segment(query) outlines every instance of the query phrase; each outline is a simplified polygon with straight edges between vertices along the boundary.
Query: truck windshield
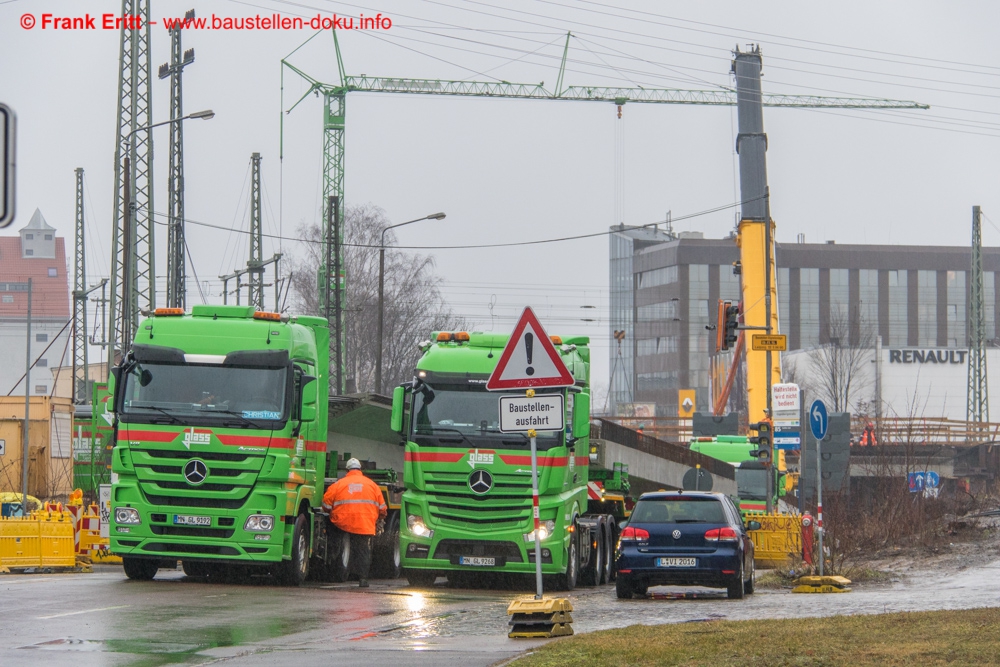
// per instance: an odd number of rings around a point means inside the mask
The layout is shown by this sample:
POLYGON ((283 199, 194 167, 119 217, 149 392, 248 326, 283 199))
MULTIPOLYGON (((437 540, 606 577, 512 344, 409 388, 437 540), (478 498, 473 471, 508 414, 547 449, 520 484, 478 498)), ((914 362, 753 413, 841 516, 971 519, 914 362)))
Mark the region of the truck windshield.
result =
POLYGON ((141 420, 146 421, 237 421, 242 427, 257 427, 259 422, 265 422, 262 427, 272 428, 273 424, 265 423, 286 420, 286 382, 289 374, 287 368, 271 368, 194 364, 136 363, 123 378, 123 399, 121 405, 121 415, 127 421, 141 420))
POLYGON ((750 469, 742 467, 736 467, 736 479, 738 490, 738 497, 747 500, 767 500, 767 479, 768 471, 763 469, 750 469))
MULTIPOLYGON (((499 393, 486 391, 483 386, 469 385, 432 385, 424 384, 414 393, 412 412, 413 441, 419 445, 432 446, 483 446, 523 449, 529 448, 529 441, 525 434, 513 433, 501 433, 499 429, 499 393)), ((536 445, 539 450, 560 446, 562 440, 560 432, 547 432, 539 431, 536 438, 536 445)))

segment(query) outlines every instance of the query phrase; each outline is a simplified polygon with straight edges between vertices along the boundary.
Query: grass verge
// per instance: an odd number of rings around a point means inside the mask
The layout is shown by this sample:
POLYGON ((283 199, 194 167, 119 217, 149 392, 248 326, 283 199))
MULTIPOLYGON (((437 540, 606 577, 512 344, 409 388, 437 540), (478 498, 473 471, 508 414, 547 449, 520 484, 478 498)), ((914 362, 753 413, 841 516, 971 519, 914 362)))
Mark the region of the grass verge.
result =
POLYGON ((629 627, 579 635, 555 641, 511 663, 511 667, 542 667, 591 665, 633 667, 670 665, 728 667, 759 665, 770 667, 809 667, 847 665, 851 667, 961 665, 996 665, 1000 654, 1000 607, 954 611, 916 612, 786 620, 726 621, 629 627))

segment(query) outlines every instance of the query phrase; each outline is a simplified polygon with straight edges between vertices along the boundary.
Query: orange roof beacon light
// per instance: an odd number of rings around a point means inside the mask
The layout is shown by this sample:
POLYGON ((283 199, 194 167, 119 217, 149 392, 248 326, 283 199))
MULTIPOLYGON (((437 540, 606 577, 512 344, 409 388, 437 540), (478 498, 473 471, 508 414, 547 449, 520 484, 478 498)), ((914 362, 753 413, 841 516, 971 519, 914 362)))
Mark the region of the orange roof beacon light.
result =
POLYGON ((154 316, 180 316, 184 315, 184 308, 165 308, 156 308, 153 312, 154 316))
POLYGON ((453 334, 450 332, 439 332, 436 338, 437 342, 448 342, 453 340, 453 334))
POLYGON ((470 342, 470 337, 469 333, 464 331, 460 331, 455 333, 454 338, 457 342, 470 342))
POLYGON ((276 321, 281 321, 281 313, 262 311, 256 311, 253 315, 253 319, 261 320, 276 321))
POLYGON ((550 335, 550 337, 549 337, 551 341, 554 345, 560 345, 562 344, 562 340, 561 336, 555 335, 550 335))

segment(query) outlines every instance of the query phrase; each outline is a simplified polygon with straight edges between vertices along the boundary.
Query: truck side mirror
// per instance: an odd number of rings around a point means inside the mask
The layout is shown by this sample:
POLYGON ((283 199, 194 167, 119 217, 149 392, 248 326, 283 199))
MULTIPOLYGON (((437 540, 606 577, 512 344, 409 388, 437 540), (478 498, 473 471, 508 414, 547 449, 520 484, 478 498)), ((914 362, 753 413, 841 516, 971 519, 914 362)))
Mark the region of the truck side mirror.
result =
POLYGON ((299 411, 299 420, 303 422, 310 422, 315 420, 317 415, 317 392, 318 382, 314 382, 318 379, 314 376, 302 374, 299 380, 299 391, 301 395, 301 407, 299 411))
POLYGON ((402 433, 402 426, 405 398, 405 388, 401 386, 396 386, 393 391, 392 403, 391 420, 390 426, 392 431, 398 433, 402 433))
POLYGON ((589 436, 590 432, 590 397, 589 393, 578 393, 573 398, 573 406, 574 408, 572 433, 574 438, 580 438, 589 436))

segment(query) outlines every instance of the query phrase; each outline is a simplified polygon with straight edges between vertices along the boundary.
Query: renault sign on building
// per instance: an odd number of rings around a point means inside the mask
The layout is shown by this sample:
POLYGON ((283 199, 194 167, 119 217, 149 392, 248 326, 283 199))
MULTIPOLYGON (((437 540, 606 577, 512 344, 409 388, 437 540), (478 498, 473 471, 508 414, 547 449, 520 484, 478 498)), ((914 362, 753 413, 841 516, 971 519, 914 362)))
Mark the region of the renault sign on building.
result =
MULTIPOLYGON (((850 374, 851 392, 848 409, 855 414, 874 414, 877 383, 881 388, 882 414, 887 417, 945 418, 964 421, 966 417, 968 350, 963 348, 917 347, 883 347, 877 370, 875 350, 863 351, 855 372, 850 374), (876 369, 880 375, 880 382, 876 383, 876 369)), ((823 362, 824 348, 798 350, 782 355, 783 369, 786 377, 794 376, 811 398, 822 395, 822 372, 834 365, 823 362)), ((1000 348, 986 348, 989 390, 992 401, 1000 400, 1000 348)), ((1000 405, 991 411, 994 419, 1000 418, 1000 405)))

